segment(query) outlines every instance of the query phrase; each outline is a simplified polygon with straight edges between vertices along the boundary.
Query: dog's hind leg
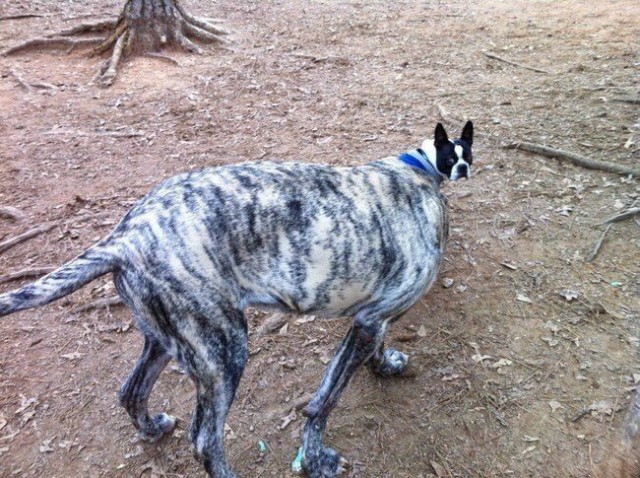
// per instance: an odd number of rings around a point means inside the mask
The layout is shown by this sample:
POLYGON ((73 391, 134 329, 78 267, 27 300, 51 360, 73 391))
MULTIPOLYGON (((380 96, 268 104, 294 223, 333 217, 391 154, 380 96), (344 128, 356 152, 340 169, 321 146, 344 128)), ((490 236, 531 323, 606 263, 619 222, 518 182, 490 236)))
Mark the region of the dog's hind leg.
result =
POLYGON ((152 442, 159 440, 163 435, 172 431, 175 425, 175 419, 163 413, 150 417, 147 408, 147 402, 155 381, 171 358, 157 339, 149 335, 145 335, 145 343, 141 356, 126 381, 122 386, 119 393, 120 404, 126 409, 139 433, 140 438, 145 441, 152 442))
POLYGON ((344 472, 344 461, 335 450, 324 447, 323 438, 329 414, 336 405, 339 398, 355 371, 372 356, 381 345, 385 330, 384 321, 363 317, 357 317, 354 323, 329 366, 318 391, 313 399, 305 409, 308 419, 305 425, 303 443, 303 461, 302 465, 310 478, 332 478, 344 472))
MULTIPOLYGON (((375 351, 368 360, 367 365, 371 371, 383 377, 394 376, 398 376, 403 374, 407 368, 409 357, 404 353, 392 348, 385 348, 383 341, 380 340, 375 351)), ((388 325, 399 319, 404 314, 400 314, 385 322, 384 329, 385 333, 388 325)))
POLYGON ((383 344, 380 345, 368 361, 367 364, 373 372, 384 377, 402 375, 405 371, 408 365, 409 357, 404 353, 392 348, 385 348, 383 344))
POLYGON ((235 478, 236 476, 227 464, 224 447, 224 428, 228 412, 234 397, 248 358, 248 342, 246 326, 237 326, 239 320, 244 321, 241 311, 235 311, 234 326, 217 329, 213 327, 205 332, 206 340, 199 343, 200 347, 191 347, 192 355, 184 357, 196 386, 196 405, 190 429, 190 438, 193 444, 195 456, 204 466, 210 477, 217 478, 235 478))

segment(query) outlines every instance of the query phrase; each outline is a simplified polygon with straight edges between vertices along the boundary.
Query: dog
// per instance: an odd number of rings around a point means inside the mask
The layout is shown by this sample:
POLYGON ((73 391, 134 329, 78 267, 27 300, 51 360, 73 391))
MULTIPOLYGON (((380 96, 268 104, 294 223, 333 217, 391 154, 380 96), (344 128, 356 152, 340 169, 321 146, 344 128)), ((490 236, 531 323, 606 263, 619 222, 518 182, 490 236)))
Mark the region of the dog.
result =
POLYGON ((406 153, 350 168, 298 163, 247 163, 185 173, 164 181, 135 205, 109 235, 65 265, 23 288, 0 295, 0 316, 46 304, 71 293, 100 276, 112 272, 116 289, 133 313, 145 340, 142 355, 119 392, 119 399, 143 439, 153 443, 172 430, 176 419, 164 413, 150 415, 146 404, 155 381, 172 357, 186 370, 196 386, 197 402, 189 432, 195 455, 212 478, 236 477, 226 460, 223 441, 225 420, 248 358, 248 331, 243 309, 252 307, 332 317, 352 317, 354 322, 327 369, 317 392, 305 410, 307 416, 300 453, 302 469, 312 478, 332 478, 344 472, 345 460, 322 443, 328 417, 355 371, 364 363, 381 376, 401 375, 408 363, 408 355, 383 345, 386 328, 406 312, 433 284, 441 263, 448 234, 446 202, 440 191, 441 181, 471 177, 473 124, 467 121, 459 140, 451 141, 441 123, 436 126, 433 139, 406 153))

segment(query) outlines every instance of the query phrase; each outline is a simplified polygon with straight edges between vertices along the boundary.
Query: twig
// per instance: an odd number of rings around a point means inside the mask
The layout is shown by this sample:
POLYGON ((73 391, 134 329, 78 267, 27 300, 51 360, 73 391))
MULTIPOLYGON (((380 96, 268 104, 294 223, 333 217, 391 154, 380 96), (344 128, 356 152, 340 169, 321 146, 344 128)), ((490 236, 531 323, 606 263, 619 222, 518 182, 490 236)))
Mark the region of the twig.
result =
POLYGON ((545 74, 552 74, 551 72, 533 67, 532 67, 515 62, 505 59, 499 56, 492 53, 486 52, 482 52, 486 57, 500 61, 511 65, 537 72, 545 74))
POLYGON ((21 19, 34 18, 39 18, 44 17, 44 15, 36 14, 21 14, 17 15, 12 15, 4 16, 0 17, 0 21, 13 20, 21 19))
POLYGON ((618 174, 626 176, 640 177, 640 170, 627 167, 621 165, 593 160, 577 154, 536 144, 525 142, 519 142, 505 146, 504 149, 517 149, 533 153, 552 158, 567 160, 575 164, 583 167, 589 169, 599 170, 618 174))
POLYGON ((636 98, 630 97, 624 97, 622 98, 612 98, 612 101, 619 102, 628 103, 636 105, 640 104, 640 97, 634 97, 636 98))
POLYGON ((9 69, 8 74, 14 77, 19 84, 21 86, 29 93, 33 92, 31 85, 26 81, 22 78, 23 77, 13 70, 9 69))
POLYGON ((46 232, 47 232, 57 226, 59 224, 57 222, 49 224, 40 226, 29 230, 24 233, 4 241, 0 243, 0 253, 2 253, 16 245, 46 232))
POLYGON ((352 64, 348 58, 328 55, 329 56, 319 56, 311 54, 305 53, 301 53, 293 52, 295 53, 290 53, 290 55, 298 58, 307 59, 315 63, 329 62, 333 62, 344 65, 352 64))
POLYGON ((0 284, 9 282, 25 278, 38 277, 42 276, 51 272, 56 268, 52 267, 37 267, 35 268, 29 268, 14 272, 4 276, 0 276, 0 284))
POLYGON ((602 234, 594 249, 592 253, 587 260, 587 262, 593 262, 599 253, 602 246, 605 238, 612 226, 612 224, 609 224, 605 229, 602 234))
POLYGON ((107 298, 99 299, 95 301, 85 304, 76 308, 71 311, 72 314, 76 314, 97 308, 119 305, 125 304, 119 296, 113 296, 107 298))
POLYGON ((602 224, 611 224, 619 222, 631 218, 636 215, 640 214, 640 207, 636 207, 617 215, 610 218, 603 222, 602 224))

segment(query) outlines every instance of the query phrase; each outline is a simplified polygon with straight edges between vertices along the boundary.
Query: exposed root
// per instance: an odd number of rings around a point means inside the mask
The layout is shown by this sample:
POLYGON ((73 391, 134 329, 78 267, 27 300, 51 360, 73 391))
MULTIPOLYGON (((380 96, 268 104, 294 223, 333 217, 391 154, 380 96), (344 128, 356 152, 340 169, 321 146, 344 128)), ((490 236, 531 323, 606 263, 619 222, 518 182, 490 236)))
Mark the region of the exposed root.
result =
POLYGON ((110 19, 106 20, 102 20, 94 22, 86 23, 82 23, 76 26, 69 29, 63 30, 55 34, 49 35, 49 37, 56 36, 56 37, 63 36, 71 36, 88 33, 95 32, 105 32, 110 30, 114 28, 117 23, 117 19, 110 19))
POLYGON ((202 54, 203 52, 201 48, 190 40, 188 37, 179 32, 176 32, 176 39, 179 45, 188 52, 198 54, 202 54))
POLYGON ((127 27, 126 23, 122 22, 116 26, 114 31, 97 47, 90 53, 93 55, 98 55, 103 53, 110 49, 126 31, 127 27))
POLYGON ((185 33, 194 38, 203 42, 208 43, 217 43, 215 42, 226 44, 230 43, 229 41, 219 35, 210 32, 193 24, 189 23, 184 23, 184 29, 185 33))
POLYGON ((145 54, 145 56, 162 60, 172 64, 180 67, 182 66, 180 62, 179 62, 175 59, 167 55, 166 55, 159 53, 154 52, 150 52, 145 54))
POLYGON ((119 37, 116 43, 110 60, 106 61, 94 79, 98 81, 103 86, 110 86, 116 78, 117 72, 117 67, 120 61, 128 35, 128 32, 119 37))
POLYGON ((215 23, 220 23, 223 21, 219 19, 207 19, 196 17, 192 15, 188 12, 184 10, 180 4, 176 4, 176 8, 182 16, 186 22, 210 33, 218 35, 228 35, 231 33, 229 31, 214 24, 215 23))
POLYGON ((31 39, 4 50, 0 54, 6 56, 27 50, 40 48, 67 50, 67 52, 71 51, 77 47, 82 46, 100 43, 103 40, 99 38, 79 39, 73 39, 62 37, 43 37, 39 38, 31 39))
POLYGON ((94 79, 100 86, 110 86, 115 80, 122 57, 134 54, 146 54, 169 61, 179 66, 178 62, 169 57, 161 55, 158 51, 169 46, 176 46, 190 53, 200 54, 204 52, 195 42, 223 45, 231 43, 224 36, 230 32, 218 25, 219 20, 196 17, 183 9, 178 0, 128 0, 119 18, 103 20, 81 24, 45 37, 31 39, 7 49, 0 54, 8 55, 35 48, 66 49, 67 53, 78 47, 88 45, 98 45, 92 50, 91 55, 100 55, 112 49, 111 56, 101 67, 94 79), (70 39, 71 36, 108 32, 105 37, 70 39))

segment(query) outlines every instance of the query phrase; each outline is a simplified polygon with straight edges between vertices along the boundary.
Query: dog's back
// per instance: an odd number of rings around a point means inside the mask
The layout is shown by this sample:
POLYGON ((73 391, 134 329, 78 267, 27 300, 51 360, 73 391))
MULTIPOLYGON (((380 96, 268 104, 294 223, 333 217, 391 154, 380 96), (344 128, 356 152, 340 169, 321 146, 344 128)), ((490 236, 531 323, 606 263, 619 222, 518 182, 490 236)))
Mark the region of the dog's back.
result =
POLYGON ((414 294, 421 294, 437 271, 447 233, 447 220, 443 197, 430 181, 393 158, 354 168, 338 168, 305 164, 277 163, 248 164, 200 171, 179 176, 159 186, 128 214, 114 232, 111 241, 118 244, 119 255, 123 261, 147 272, 153 282, 180 283, 193 293, 196 302, 203 291, 214 287, 243 308, 248 305, 278 307, 296 311, 324 313, 328 315, 351 315, 359 307, 398 296, 397 289, 403 288, 405 302, 414 294))

